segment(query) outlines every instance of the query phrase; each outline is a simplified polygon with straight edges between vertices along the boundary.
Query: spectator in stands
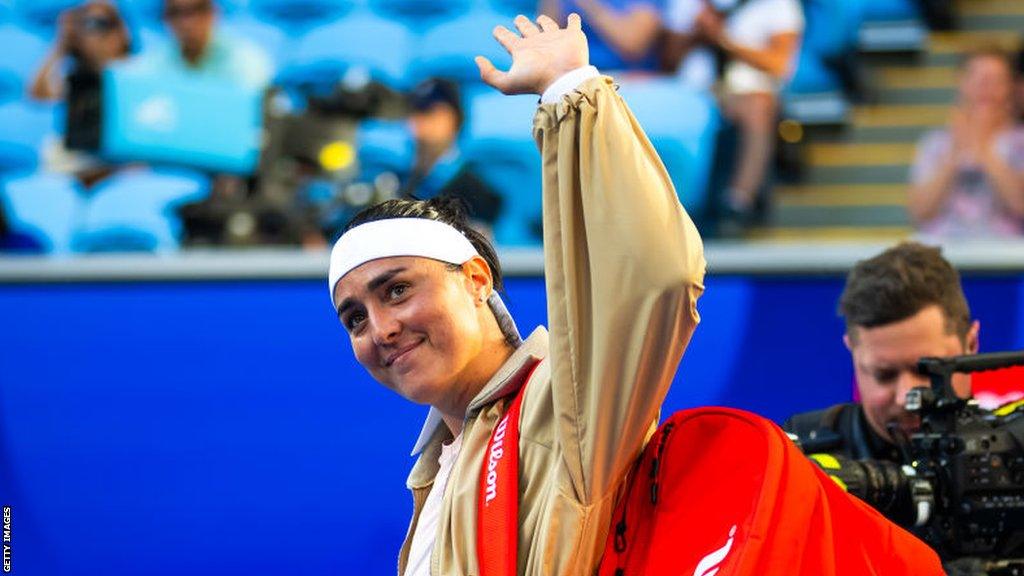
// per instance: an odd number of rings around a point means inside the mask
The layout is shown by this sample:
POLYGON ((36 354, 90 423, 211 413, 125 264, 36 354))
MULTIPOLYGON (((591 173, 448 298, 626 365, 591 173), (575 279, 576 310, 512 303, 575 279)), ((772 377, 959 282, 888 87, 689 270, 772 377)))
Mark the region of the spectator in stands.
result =
POLYGON ((75 173, 87 186, 110 171, 90 153, 98 151, 100 141, 101 113, 101 75, 104 68, 111 63, 127 57, 132 49, 129 33, 117 9, 110 3, 103 1, 90 1, 66 11, 60 16, 57 35, 52 49, 31 83, 30 96, 36 100, 50 102, 64 102, 67 108, 63 143, 47 151, 49 169, 75 173))
POLYGON ((273 72, 272 65, 267 55, 257 46, 243 39, 229 36, 217 30, 218 11, 212 0, 164 0, 163 16, 178 42, 159 48, 141 58, 140 65, 161 73, 176 71, 208 78, 216 78, 235 82, 248 88, 264 88, 270 82, 273 72))
POLYGON ((608 71, 615 70, 628 70, 654 72, 658 71, 657 44, 661 27, 661 16, 664 0, 541 0, 538 11, 562 22, 569 13, 579 13, 583 19, 583 29, 588 39, 591 62, 600 69, 608 71))
POLYGON ((443 195, 458 197, 464 201, 475 224, 486 230, 492 227, 498 216, 501 208, 501 197, 477 175, 471 166, 467 164, 459 149, 458 140, 464 118, 458 86, 452 82, 442 79, 429 79, 416 86, 410 97, 411 111, 408 122, 416 147, 415 162, 403 186, 403 196, 427 199, 443 195))
POLYGON ((720 80, 721 107, 724 113, 739 129, 740 141, 736 166, 725 199, 727 207, 736 215, 745 218, 751 213, 764 182, 774 145, 779 89, 790 75, 804 27, 803 13, 798 0, 670 0, 666 10, 665 24, 668 31, 663 48, 662 64, 671 70, 677 70, 685 82, 699 89, 708 89, 716 79, 720 80))
POLYGON ((1009 55, 997 49, 983 49, 968 54, 960 72, 959 101, 953 110, 948 127, 925 135, 919 144, 911 175, 908 208, 911 218, 925 234, 945 237, 1018 236, 1024 233, 1024 130, 1014 122, 1013 91, 1013 66, 1009 55))

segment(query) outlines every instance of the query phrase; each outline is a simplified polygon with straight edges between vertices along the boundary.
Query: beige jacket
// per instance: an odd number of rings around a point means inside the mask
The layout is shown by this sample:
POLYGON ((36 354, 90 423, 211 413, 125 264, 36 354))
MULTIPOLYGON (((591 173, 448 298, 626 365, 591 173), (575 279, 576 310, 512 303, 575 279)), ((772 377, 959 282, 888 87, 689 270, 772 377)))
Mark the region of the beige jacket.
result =
MULTIPOLYGON (((518 573, 524 575, 592 574, 599 562, 622 481, 657 420, 659 408, 699 318, 695 305, 703 289, 705 263, 699 233, 681 206, 661 161, 608 77, 587 80, 557 104, 543 104, 535 115, 534 134, 542 153, 544 246, 549 333, 538 327, 468 406, 462 448, 447 485, 431 567, 432 575, 477 575, 476 512, 481 465, 490 433, 528 372, 530 356, 542 360, 524 395, 520 424, 520 482, 518 573)), ((404 572, 416 523, 437 471, 441 443, 452 437, 444 425, 434 427, 406 483, 413 492, 414 515, 399 561, 399 574, 404 572)))

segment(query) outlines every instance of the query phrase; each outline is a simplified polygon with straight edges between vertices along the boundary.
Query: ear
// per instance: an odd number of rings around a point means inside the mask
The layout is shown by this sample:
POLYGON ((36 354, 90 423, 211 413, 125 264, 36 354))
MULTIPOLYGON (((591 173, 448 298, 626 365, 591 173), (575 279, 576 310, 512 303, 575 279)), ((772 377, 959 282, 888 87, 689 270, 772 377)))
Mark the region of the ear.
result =
POLYGON ((491 270, 484 259, 480 256, 474 256, 473 258, 462 265, 463 276, 466 282, 466 287, 479 306, 485 303, 493 288, 493 278, 491 270))
POLYGON ((971 325, 965 337, 965 352, 968 354, 977 354, 980 347, 979 333, 980 331, 980 320, 975 320, 971 325))
POLYGON ((853 344, 851 339, 849 333, 845 333, 843 336, 843 342, 848 351, 852 352, 853 348, 853 344))

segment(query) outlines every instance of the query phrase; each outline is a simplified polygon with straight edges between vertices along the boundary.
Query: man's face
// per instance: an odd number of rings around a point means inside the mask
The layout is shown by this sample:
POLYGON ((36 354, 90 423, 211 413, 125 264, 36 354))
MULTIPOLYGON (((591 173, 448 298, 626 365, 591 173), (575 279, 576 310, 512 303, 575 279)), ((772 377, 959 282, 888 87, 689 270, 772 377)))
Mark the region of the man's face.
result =
POLYGON ((457 137, 459 130, 457 112, 450 106, 443 103, 438 103, 425 110, 412 112, 408 120, 410 131, 415 141, 419 144, 435 148, 442 147, 446 148, 452 144, 457 137))
MULTIPOLYGON (((909 434, 920 426, 920 419, 905 410, 906 393, 914 387, 930 385, 929 379, 916 373, 916 363, 922 356, 945 357, 977 352, 979 324, 972 324, 964 343, 957 335, 948 333, 944 314, 937 305, 931 305, 905 320, 873 328, 855 327, 856 335, 847 335, 844 339, 852 355, 861 404, 868 422, 877 434, 892 442, 886 426, 892 421, 909 434)), ((966 398, 971 394, 969 375, 954 375, 953 386, 958 396, 966 398)))
POLYGON ((99 68, 112 60, 127 53, 127 42, 126 33, 110 6, 103 4, 87 4, 79 11, 76 19, 78 46, 83 58, 99 68))
POLYGON ((393 257, 370 261, 347 273, 335 287, 335 302, 339 303, 339 317, 349 336, 356 358, 378 382, 414 402, 438 406, 468 402, 470 392, 460 387, 472 378, 473 360, 479 356, 484 344, 484 332, 480 319, 481 306, 486 307, 482 297, 490 291, 489 279, 467 271, 480 265, 472 260, 462 270, 452 271, 445 263, 422 257, 393 257))
POLYGON ((208 0, 165 0, 165 18, 171 28, 183 51, 187 53, 202 53, 211 38, 214 24, 214 8, 208 0))

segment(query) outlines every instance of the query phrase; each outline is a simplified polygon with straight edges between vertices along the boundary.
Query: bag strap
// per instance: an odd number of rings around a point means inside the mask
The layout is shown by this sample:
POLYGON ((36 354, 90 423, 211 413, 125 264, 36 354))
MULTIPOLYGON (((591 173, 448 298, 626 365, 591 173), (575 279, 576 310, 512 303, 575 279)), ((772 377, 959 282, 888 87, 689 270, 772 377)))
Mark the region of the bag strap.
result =
POLYGON ((481 473, 478 500, 478 526, 476 542, 480 576, 514 576, 517 572, 518 514, 519 415, 522 401, 526 387, 540 363, 536 362, 530 370, 505 414, 498 422, 487 445, 481 473))

